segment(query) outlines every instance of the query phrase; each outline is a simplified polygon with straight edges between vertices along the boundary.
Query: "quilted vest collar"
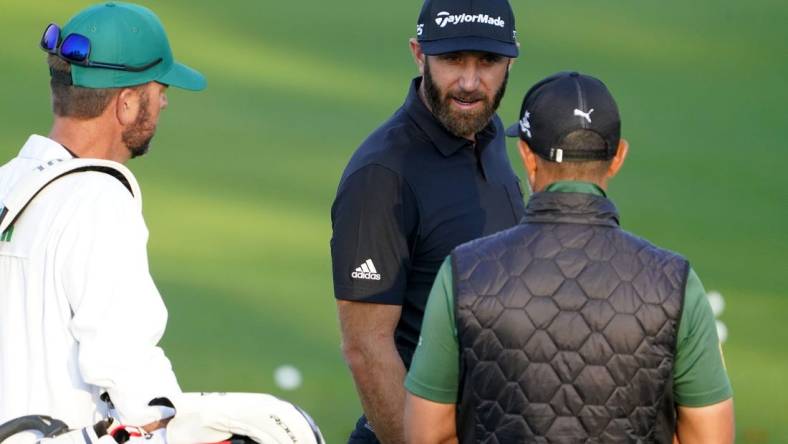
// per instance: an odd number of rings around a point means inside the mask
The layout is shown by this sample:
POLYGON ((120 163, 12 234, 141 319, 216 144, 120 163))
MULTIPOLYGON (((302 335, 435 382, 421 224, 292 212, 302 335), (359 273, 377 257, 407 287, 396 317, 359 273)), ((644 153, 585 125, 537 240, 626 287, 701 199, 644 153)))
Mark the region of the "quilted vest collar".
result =
POLYGON ((568 223, 592 225, 601 225, 615 227, 619 227, 619 214, 614 204, 607 198, 587 193, 557 192, 537 192, 532 195, 527 204, 524 222, 529 223, 568 223))

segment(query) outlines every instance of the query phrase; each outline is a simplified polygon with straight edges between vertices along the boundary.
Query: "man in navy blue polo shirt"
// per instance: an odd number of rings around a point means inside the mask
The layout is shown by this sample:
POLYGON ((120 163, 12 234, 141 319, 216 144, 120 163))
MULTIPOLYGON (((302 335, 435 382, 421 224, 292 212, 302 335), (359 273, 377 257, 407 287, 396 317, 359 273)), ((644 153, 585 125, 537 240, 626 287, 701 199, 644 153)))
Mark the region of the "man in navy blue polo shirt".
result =
POLYGON ((358 422, 349 442, 403 443, 404 378, 418 340, 426 299, 440 265, 455 245, 514 226, 524 214, 523 195, 506 153, 502 123, 495 112, 503 95, 512 61, 518 54, 513 12, 507 0, 476 1, 426 0, 419 17, 416 38, 409 43, 421 76, 413 81, 404 105, 358 147, 342 176, 332 210, 333 235, 331 243, 335 292, 343 340, 343 352, 353 375, 365 414, 358 422))

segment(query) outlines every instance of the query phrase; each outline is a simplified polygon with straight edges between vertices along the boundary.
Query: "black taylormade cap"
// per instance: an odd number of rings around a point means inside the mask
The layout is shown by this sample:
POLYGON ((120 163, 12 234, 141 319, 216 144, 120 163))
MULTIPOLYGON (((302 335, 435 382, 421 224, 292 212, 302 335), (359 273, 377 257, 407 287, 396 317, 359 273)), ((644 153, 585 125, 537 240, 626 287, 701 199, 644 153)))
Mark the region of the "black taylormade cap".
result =
POLYGON ((524 98, 520 113, 520 121, 507 129, 506 134, 511 137, 518 137, 527 142, 532 151, 544 159, 557 162, 572 161, 609 160, 615 156, 619 144, 621 124, 617 105, 604 83, 593 77, 575 72, 561 72, 545 78, 530 88, 524 98), (590 130, 598 134, 605 142, 605 148, 601 150, 565 150, 561 145, 565 137, 574 131, 580 129, 590 130))
POLYGON ((417 39, 426 55, 435 55, 463 51, 482 51, 513 58, 517 57, 519 52, 517 47, 514 15, 508 0, 426 0, 419 16, 417 28, 417 39))

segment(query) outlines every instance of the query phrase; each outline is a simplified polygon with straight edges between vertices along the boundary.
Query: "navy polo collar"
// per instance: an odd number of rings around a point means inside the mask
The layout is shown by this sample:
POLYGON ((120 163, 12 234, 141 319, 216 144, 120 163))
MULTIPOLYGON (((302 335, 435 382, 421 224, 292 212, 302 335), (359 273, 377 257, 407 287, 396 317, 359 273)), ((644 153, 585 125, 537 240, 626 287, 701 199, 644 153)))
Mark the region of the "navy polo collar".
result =
MULTIPOLYGON (((405 110, 419 128, 424 132, 434 145, 444 156, 449 157, 462 148, 474 148, 474 144, 470 140, 451 134, 426 106, 418 93, 422 78, 417 76, 412 82, 404 106, 405 110)), ((496 136, 497 129, 492 118, 486 127, 476 134, 476 148, 481 152, 496 136)))

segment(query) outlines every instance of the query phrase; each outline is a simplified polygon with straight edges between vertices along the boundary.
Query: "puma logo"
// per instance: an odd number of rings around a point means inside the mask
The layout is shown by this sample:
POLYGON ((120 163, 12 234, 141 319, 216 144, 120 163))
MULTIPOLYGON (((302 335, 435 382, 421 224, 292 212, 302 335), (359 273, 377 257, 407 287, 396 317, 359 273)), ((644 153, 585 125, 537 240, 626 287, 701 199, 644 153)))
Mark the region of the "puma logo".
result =
POLYGON ((529 120, 530 116, 530 112, 526 111, 524 117, 519 121, 521 132, 527 135, 528 138, 531 138, 532 136, 530 129, 531 127, 529 120))
POLYGON ((578 109, 574 109, 574 116, 579 116, 585 118, 590 124, 592 121, 589 115, 595 110, 593 109, 592 109, 586 113, 578 109))

